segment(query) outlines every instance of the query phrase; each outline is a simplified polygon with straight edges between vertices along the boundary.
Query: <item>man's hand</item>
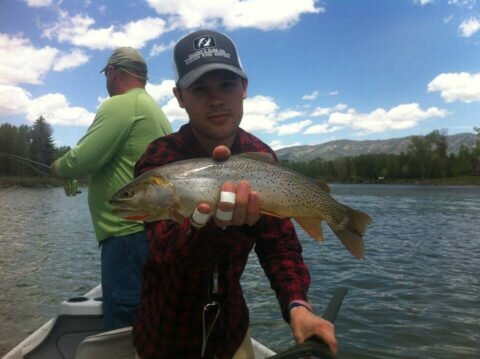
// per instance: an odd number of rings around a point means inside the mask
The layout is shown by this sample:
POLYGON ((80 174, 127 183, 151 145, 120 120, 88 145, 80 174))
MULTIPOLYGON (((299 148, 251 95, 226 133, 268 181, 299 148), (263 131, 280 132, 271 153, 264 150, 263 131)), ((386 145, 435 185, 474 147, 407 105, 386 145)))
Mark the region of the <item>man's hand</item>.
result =
POLYGON ((302 306, 298 306, 291 309, 290 314, 290 324, 293 336, 297 344, 301 344, 307 339, 315 336, 321 339, 326 343, 333 354, 336 354, 338 350, 338 343, 335 336, 334 325, 330 322, 315 315, 306 308, 302 306))
MULTIPOLYGON (((257 192, 251 191, 250 184, 246 181, 242 181, 237 184, 230 182, 225 182, 220 189, 221 193, 220 200, 217 206, 217 211, 213 214, 215 223, 222 229, 231 225, 240 226, 245 224, 250 225, 254 225, 260 219, 261 215, 259 211, 259 198, 257 192)), ((212 210, 211 206, 206 203, 200 203, 197 207, 193 217, 194 226, 201 227, 208 220, 207 216, 212 210)), ((230 157, 231 153, 228 147, 222 145, 215 148, 212 155, 215 160, 219 161, 226 160, 230 157)))

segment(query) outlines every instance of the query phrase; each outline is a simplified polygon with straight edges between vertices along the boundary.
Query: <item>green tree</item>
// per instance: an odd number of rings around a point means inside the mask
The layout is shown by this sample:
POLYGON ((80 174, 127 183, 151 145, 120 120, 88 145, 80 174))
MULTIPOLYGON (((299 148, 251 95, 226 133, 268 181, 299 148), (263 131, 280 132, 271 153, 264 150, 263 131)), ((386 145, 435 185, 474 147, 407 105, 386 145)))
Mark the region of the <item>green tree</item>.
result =
POLYGON ((55 149, 52 133, 54 132, 51 127, 41 115, 35 122, 32 129, 31 134, 30 157, 34 161, 48 165, 49 165, 53 162, 55 149))
MULTIPOLYGON (((17 129, 15 126, 5 123, 0 126, 0 153, 13 154, 15 145, 15 140, 17 133, 17 129)), ((0 175, 5 176, 9 176, 13 174, 15 169, 15 165, 16 165, 14 161, 2 155, 0 162, 0 175)))
MULTIPOLYGON (((15 144, 13 152, 14 155, 24 158, 29 158, 30 150, 30 132, 31 130, 29 126, 25 125, 18 126, 18 128, 15 140, 15 144)), ((17 161, 13 175, 18 176, 26 176, 31 173, 28 166, 17 161)))
POLYGON ((428 171, 430 177, 446 177, 448 172, 448 153, 447 131, 445 130, 440 131, 436 130, 426 136, 426 140, 428 145, 430 154, 429 153, 430 160, 428 164, 428 171))
POLYGON ((423 179, 426 177, 427 171, 427 165, 429 158, 429 146, 427 140, 422 136, 413 136, 411 139, 411 143, 409 144, 408 151, 410 163, 410 175, 413 177, 419 177, 423 179))
POLYGON ((450 155, 451 169, 451 175, 455 176, 470 175, 472 168, 472 155, 470 149, 467 147, 462 145, 457 155, 450 155))

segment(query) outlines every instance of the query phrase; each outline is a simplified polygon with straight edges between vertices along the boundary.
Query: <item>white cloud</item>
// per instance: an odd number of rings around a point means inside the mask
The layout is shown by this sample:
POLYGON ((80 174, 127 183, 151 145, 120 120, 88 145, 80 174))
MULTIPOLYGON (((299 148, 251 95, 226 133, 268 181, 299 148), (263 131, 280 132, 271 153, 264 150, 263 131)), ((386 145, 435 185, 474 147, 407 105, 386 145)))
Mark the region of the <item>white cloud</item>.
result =
POLYGON ((283 148, 295 146, 299 146, 302 144, 298 142, 297 142, 290 144, 287 145, 282 143, 280 140, 273 140, 273 141, 269 143, 269 145, 272 149, 276 151, 283 148))
POLYGON ((422 6, 434 3, 434 0, 414 0, 415 3, 420 5, 422 6))
POLYGON ((158 44, 153 45, 153 46, 150 52, 150 56, 153 57, 154 57, 161 53, 169 50, 173 48, 176 42, 175 41, 171 41, 168 45, 164 45, 162 44, 158 45, 158 44))
POLYGON ((25 1, 29 7, 45 7, 50 6, 53 4, 53 0, 25 0, 25 1))
POLYGON ((71 68, 77 67, 88 62, 90 58, 84 52, 79 49, 75 49, 68 53, 64 53, 55 48, 49 47, 37 48, 33 46, 29 40, 21 37, 10 36, 5 34, 0 34, 0 83, 11 85, 16 85, 21 83, 25 83, 37 85, 42 84, 43 79, 50 70, 59 72, 71 68))
POLYGON ((163 111, 171 123, 175 121, 184 122, 188 122, 188 116, 187 112, 178 105, 178 100, 174 97, 172 97, 165 103, 161 106, 163 111))
POLYGON ((146 87, 146 91, 150 94, 155 101, 159 103, 163 111, 171 123, 176 121, 183 122, 188 122, 188 115, 185 110, 180 107, 177 100, 173 94, 172 90, 175 85, 175 80, 164 80, 159 84, 147 83, 146 87))
POLYGON ((49 94, 36 98, 32 98, 31 94, 22 88, 8 85, 0 85, 0 116, 7 116, 24 115, 27 120, 32 123, 42 115, 51 125, 71 125, 86 126, 90 125, 96 115, 83 108, 79 107, 72 107, 64 95, 57 93, 49 94))
POLYGON ((480 30, 480 20, 476 18, 471 18, 469 19, 464 21, 460 24, 459 29, 460 35, 464 37, 470 37, 480 30))
POLYGON ((279 121, 283 121, 298 117, 302 116, 303 114, 302 112, 294 110, 286 110, 281 112, 276 116, 276 120, 279 121))
POLYGON ((29 104, 31 100, 31 96, 29 92, 19 87, 4 85, 0 85, 0 116, 9 116, 22 114, 26 113, 29 104))
POLYGON ((156 102, 162 103, 168 100, 173 97, 174 97, 173 93, 173 89, 175 86, 175 81, 171 80, 165 80, 158 84, 147 83, 146 90, 152 97, 156 102))
POLYGON ((314 125, 308 128, 304 133, 305 134, 323 134, 327 133, 334 132, 340 129, 340 127, 336 126, 332 126, 327 123, 323 123, 325 124, 320 124, 314 125))
POLYGON ((0 83, 4 84, 15 85, 20 83, 41 84, 44 76, 50 70, 54 63, 55 59, 59 53, 57 49, 50 47, 36 48, 31 44, 29 40, 21 37, 10 36, 6 34, 0 34, 0 83))
POLYGON ((480 101, 480 73, 472 74, 464 72, 459 73, 445 73, 439 75, 428 84, 428 91, 431 92, 439 91, 443 99, 448 103, 458 101, 465 102, 467 103, 480 101))
POLYGON ((316 117, 325 116, 330 114, 336 111, 343 111, 347 109, 348 107, 346 104, 340 103, 336 105, 337 106, 324 108, 320 107, 315 108, 315 109, 311 115, 311 116, 316 117))
POLYGON ((72 107, 64 95, 57 93, 49 94, 33 99, 28 106, 26 118, 31 122, 34 122, 39 116, 43 116, 51 125, 65 125, 88 126, 92 123, 95 115, 83 108, 79 107, 72 107))
POLYGON ((154 0, 147 0, 149 4, 158 13, 162 15, 171 15, 170 22, 176 26, 190 29, 200 27, 215 27, 215 25, 222 25, 228 29, 233 29, 249 27, 265 30, 280 29, 284 29, 292 26, 299 21, 300 16, 304 14, 325 12, 324 8, 315 6, 316 0, 225 0, 220 2, 216 0, 205 0, 201 1, 195 0, 174 1, 154 0))
POLYGON ((79 49, 75 49, 70 52, 71 53, 59 55, 58 58, 53 66, 53 71, 63 71, 63 70, 77 67, 86 63, 89 61, 89 56, 85 54, 86 53, 79 49))
POLYGON ((359 130, 365 133, 381 132, 391 130, 396 130, 410 128, 415 126, 421 121, 428 119, 447 116, 447 110, 431 107, 423 111, 417 103, 411 103, 409 104, 403 104, 387 110, 379 108, 369 113, 357 113, 354 109, 350 109, 347 113, 335 113, 331 114, 328 120, 328 125, 343 127, 348 127, 359 130))
POLYGON ((304 95, 302 98, 302 100, 312 100, 316 99, 319 95, 319 91, 317 90, 313 91, 311 94, 307 95, 304 95))
POLYGON ((278 107, 273 98, 259 95, 252 98, 247 98, 244 102, 244 115, 240 126, 247 131, 259 131, 273 133, 276 126, 276 114, 278 107))
POLYGON ((143 48, 147 42, 160 36, 166 31, 165 26, 165 22, 163 19, 150 17, 136 21, 133 21, 119 27, 111 26, 103 28, 93 28, 95 20, 88 16, 78 15, 72 16, 66 12, 62 12, 57 23, 44 29, 43 35, 49 39, 55 38, 60 42, 72 43, 76 46, 81 46, 93 49, 111 49, 123 46, 130 46, 139 49, 143 48))
POLYGON ((474 8, 476 4, 476 0, 448 0, 448 4, 450 5, 454 5, 462 7, 466 7, 470 9, 472 9, 474 8))
POLYGON ((312 124, 312 120, 303 120, 305 121, 296 122, 279 126, 277 129, 277 132, 279 136, 290 135, 299 133, 306 127, 312 124))

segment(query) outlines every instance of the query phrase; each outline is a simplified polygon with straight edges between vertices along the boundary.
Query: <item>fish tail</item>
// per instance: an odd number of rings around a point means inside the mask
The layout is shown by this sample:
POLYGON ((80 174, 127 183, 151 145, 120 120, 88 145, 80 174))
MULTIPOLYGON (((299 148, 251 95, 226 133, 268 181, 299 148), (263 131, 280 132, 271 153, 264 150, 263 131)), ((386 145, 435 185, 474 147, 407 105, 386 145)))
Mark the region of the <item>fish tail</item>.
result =
POLYGON ((372 222, 372 218, 367 214, 363 212, 355 210, 349 207, 345 206, 346 212, 346 219, 343 223, 343 225, 336 228, 331 227, 332 230, 351 254, 357 258, 362 259, 364 258, 364 247, 363 236, 365 233, 368 225, 372 222))

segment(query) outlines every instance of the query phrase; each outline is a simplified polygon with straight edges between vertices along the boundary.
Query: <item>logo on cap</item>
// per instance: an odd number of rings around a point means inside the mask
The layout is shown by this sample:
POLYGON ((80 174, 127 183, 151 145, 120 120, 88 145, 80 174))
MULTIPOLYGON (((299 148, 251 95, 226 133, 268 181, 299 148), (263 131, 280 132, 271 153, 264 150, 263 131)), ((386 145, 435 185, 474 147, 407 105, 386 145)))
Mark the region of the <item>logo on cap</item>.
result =
POLYGON ((198 50, 204 48, 208 48, 217 46, 215 40, 213 36, 201 36, 203 37, 196 38, 194 41, 194 49, 198 50))

